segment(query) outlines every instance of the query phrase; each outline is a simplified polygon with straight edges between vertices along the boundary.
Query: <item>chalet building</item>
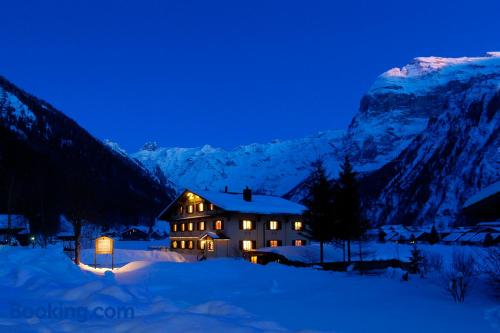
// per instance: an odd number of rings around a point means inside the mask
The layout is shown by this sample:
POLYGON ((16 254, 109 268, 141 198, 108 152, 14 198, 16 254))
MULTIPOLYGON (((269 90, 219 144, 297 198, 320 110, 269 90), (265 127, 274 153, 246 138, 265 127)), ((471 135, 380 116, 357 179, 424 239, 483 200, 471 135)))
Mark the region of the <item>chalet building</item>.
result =
POLYGON ((306 238, 299 233, 303 229, 302 214, 305 207, 277 196, 255 195, 247 187, 242 193, 198 191, 186 190, 160 214, 159 219, 170 222, 170 231, 171 249, 182 253, 196 255, 200 257, 232 257, 241 256, 259 248, 283 246, 301 246, 306 244, 306 238))

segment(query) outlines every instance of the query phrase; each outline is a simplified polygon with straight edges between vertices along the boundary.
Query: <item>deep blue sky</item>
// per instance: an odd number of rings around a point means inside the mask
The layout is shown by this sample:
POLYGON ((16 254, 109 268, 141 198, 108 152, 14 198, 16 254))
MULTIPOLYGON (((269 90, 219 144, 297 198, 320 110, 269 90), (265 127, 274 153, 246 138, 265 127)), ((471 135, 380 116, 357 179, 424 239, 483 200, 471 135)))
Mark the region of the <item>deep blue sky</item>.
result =
POLYGON ((500 49, 500 29, 498 25, 499 0, 343 1, 180 1, 0 1, 0 73, 21 87, 53 104, 101 139, 110 138, 129 151, 136 151, 145 141, 156 140, 163 146, 199 146, 206 143, 227 148, 246 143, 301 137, 322 130, 346 127, 358 107, 359 99, 378 75, 389 68, 406 64, 414 57, 431 55, 448 56, 481 55, 487 51, 500 49))

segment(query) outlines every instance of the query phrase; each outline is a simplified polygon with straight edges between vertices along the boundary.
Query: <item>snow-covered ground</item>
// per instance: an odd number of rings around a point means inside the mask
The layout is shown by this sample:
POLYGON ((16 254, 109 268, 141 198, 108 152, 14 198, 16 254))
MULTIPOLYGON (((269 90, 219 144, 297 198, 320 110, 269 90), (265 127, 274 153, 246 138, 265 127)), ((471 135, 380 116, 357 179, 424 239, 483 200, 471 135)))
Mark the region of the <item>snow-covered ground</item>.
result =
POLYGON ((134 259, 141 259, 120 268, 113 273, 103 272, 94 273, 92 268, 83 269, 72 264, 58 247, 46 249, 31 249, 2 247, 0 251, 0 332, 65 332, 98 330, 102 332, 276 332, 299 331, 362 332, 493 332, 500 330, 500 306, 487 292, 483 283, 476 283, 464 304, 455 304, 439 282, 430 278, 411 277, 409 282, 401 282, 397 275, 361 276, 355 273, 340 273, 321 271, 310 268, 296 268, 275 264, 262 266, 235 259, 222 259, 188 263, 181 260, 176 254, 168 253, 160 257, 145 254, 144 250, 122 249, 122 253, 138 251, 134 259), (66 318, 61 318, 61 310, 66 312, 66 318))

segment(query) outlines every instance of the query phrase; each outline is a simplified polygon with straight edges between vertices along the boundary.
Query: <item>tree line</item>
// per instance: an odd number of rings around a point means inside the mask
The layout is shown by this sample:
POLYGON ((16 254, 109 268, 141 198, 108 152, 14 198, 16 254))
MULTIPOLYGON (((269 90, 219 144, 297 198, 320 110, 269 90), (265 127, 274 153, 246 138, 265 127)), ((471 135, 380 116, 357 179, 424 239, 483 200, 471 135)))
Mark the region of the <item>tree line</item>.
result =
POLYGON ((355 241, 361 242, 369 225, 361 212, 360 197, 359 198, 357 175, 352 166, 349 157, 345 156, 340 168, 338 179, 334 181, 330 181, 325 169, 323 161, 319 160, 312 163, 312 170, 307 188, 308 192, 303 204, 307 207, 304 216, 304 229, 302 233, 311 240, 320 243, 320 263, 324 264, 324 243, 337 243, 342 246, 345 260, 350 263, 352 259, 352 246, 355 241))

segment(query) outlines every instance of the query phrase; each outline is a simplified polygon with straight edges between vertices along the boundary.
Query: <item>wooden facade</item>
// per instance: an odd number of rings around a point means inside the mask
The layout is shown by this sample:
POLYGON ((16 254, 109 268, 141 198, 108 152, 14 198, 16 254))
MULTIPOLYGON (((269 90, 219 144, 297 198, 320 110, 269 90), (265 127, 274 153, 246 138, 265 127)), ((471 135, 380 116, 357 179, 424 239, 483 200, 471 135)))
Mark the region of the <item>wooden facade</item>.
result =
POLYGON ((245 189, 244 194, 236 193, 217 193, 185 191, 160 215, 160 219, 170 221, 170 230, 171 250, 206 258, 215 257, 236 257, 263 247, 286 246, 300 246, 306 244, 306 239, 300 232, 303 226, 301 213, 304 207, 281 198, 266 196, 254 196, 245 189), (257 199, 255 203, 252 199, 257 199))

